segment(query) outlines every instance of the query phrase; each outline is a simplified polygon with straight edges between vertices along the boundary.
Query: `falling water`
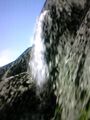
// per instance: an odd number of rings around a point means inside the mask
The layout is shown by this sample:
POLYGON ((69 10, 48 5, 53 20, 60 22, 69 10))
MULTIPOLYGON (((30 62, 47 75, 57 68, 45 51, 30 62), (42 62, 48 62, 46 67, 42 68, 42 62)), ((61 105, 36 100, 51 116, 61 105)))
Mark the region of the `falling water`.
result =
POLYGON ((42 13, 41 14, 36 25, 36 30, 34 38, 34 49, 32 54, 33 54, 31 59, 32 59, 30 63, 30 64, 32 75, 34 79, 39 87, 42 87, 45 82, 47 81, 48 75, 48 68, 46 62, 44 58, 45 48, 44 41, 43 32, 42 27, 43 29, 43 22, 45 17, 48 13, 48 11, 45 11, 42 13))

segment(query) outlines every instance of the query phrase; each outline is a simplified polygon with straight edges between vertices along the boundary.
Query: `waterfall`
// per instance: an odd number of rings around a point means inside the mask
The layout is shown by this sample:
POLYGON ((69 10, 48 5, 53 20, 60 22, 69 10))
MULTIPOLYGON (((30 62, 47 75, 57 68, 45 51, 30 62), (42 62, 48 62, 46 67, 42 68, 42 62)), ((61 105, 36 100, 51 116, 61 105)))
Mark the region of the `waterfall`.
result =
POLYGON ((39 16, 38 21, 36 25, 36 29, 34 39, 34 49, 32 55, 32 57, 30 63, 31 72, 34 79, 39 87, 42 87, 45 82, 46 82, 49 75, 48 68, 46 63, 44 54, 45 52, 44 38, 43 33, 43 29, 42 31, 43 27, 43 22, 45 18, 46 15, 47 17, 48 11, 43 11, 45 12, 41 13, 40 18, 39 16))

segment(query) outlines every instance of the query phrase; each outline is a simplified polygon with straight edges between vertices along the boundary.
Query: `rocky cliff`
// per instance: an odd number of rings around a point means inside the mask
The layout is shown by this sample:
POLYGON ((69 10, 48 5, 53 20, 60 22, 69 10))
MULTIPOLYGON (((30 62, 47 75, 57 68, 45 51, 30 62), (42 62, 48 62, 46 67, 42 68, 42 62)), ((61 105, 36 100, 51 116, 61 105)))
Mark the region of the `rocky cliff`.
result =
POLYGON ((33 79, 32 81, 32 77, 28 65, 29 67, 29 62, 31 58, 32 52, 33 47, 29 48, 17 59, 13 62, 7 65, 0 68, 0 120, 42 120, 44 119, 49 120, 54 113, 55 105, 56 98, 51 89, 51 92, 48 86, 47 86, 46 90, 42 90, 44 91, 38 95, 37 94, 37 90, 36 85, 34 81, 33 79), (49 95, 48 93, 49 90, 49 95))
POLYGON ((42 35, 44 39, 45 51, 44 55, 49 71, 49 75, 48 82, 43 86, 43 90, 37 95, 37 87, 36 83, 33 79, 32 75, 30 71, 30 61, 33 54, 33 50, 34 46, 28 49, 15 61, 1 68, 0 69, 0 120, 90 120, 90 0, 79 0, 81 1, 75 0, 46 0, 43 8, 41 14, 45 11, 48 11, 44 19, 42 27, 42 35))

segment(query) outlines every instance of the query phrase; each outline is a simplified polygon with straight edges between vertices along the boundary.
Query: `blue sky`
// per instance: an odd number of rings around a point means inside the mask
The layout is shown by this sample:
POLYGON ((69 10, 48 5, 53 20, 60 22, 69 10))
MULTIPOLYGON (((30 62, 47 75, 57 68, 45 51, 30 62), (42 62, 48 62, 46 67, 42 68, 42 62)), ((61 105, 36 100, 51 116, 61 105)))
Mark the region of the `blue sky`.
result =
POLYGON ((44 4, 45 0, 0 0, 0 66, 2 66, 14 60, 26 49, 30 46, 31 46, 32 42, 33 34, 34 34, 34 30, 36 19, 39 15, 42 8, 44 4))

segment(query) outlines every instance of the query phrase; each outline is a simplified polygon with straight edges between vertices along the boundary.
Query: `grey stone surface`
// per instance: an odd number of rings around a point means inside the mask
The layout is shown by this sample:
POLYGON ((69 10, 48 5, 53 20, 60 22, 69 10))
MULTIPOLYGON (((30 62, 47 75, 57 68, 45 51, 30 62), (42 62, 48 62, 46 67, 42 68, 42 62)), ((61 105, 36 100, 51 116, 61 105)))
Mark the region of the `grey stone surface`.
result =
POLYGON ((46 10, 48 11, 48 16, 47 14, 43 22, 43 29, 44 43, 46 47, 45 56, 46 60, 49 70, 49 79, 46 86, 44 86, 44 90, 38 96, 36 93, 37 90, 36 85, 32 77, 31 73, 27 71, 30 55, 33 54, 30 50, 30 48, 15 61, 10 64, 0 68, 0 119, 3 120, 60 120, 90 120, 90 0, 79 0, 81 1, 75 0, 46 0, 46 1, 42 10, 41 13, 46 10))
POLYGON ((37 91, 38 89, 35 82, 32 78, 31 74, 28 67, 29 65, 29 61, 31 58, 31 52, 33 48, 31 48, 33 47, 29 48, 17 59, 13 62, 7 65, 0 68, 0 120, 47 120, 45 119, 49 120, 54 113, 56 97, 55 96, 53 93, 53 91, 49 89, 51 87, 47 86, 45 90, 39 94, 37 94, 37 91), (52 105, 53 103, 53 107, 52 105))
POLYGON ((49 12, 48 16, 49 16, 51 22, 50 23, 48 17, 46 17, 45 22, 43 28, 43 34, 45 37, 46 53, 45 53, 48 66, 49 66, 50 78, 51 81, 53 81, 53 87, 54 87, 57 98, 56 102, 58 107, 56 107, 55 114, 53 120, 89 120, 90 118, 90 1, 88 0, 75 1, 73 0, 47 0, 43 10, 41 11, 48 10, 49 12))

